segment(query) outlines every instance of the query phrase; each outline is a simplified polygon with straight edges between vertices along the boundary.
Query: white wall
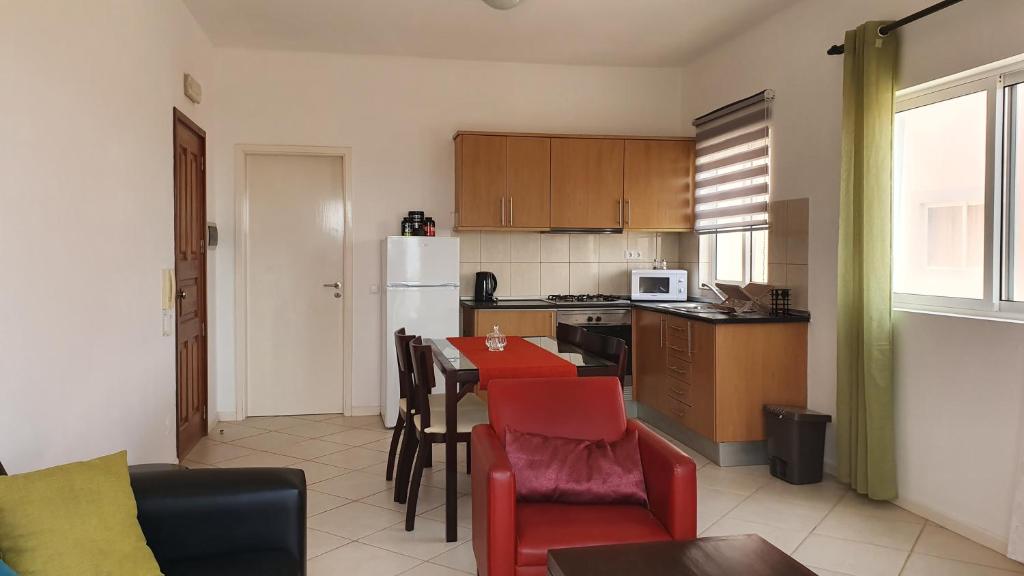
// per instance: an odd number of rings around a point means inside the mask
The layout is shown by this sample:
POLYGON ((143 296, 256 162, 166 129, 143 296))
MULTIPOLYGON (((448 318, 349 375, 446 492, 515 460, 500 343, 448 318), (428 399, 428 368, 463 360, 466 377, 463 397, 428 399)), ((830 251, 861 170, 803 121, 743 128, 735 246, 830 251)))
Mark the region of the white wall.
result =
POLYGON ((674 135, 684 130, 679 103, 683 93, 678 69, 636 69, 495 63, 225 49, 216 51, 215 90, 219 101, 217 145, 210 149, 210 163, 221 168, 211 180, 222 243, 217 250, 217 314, 214 337, 219 354, 216 367, 220 412, 234 413, 234 296, 233 275, 234 195, 233 150, 236 144, 348 146, 352 148, 352 207, 355 260, 354 326, 353 407, 356 412, 375 413, 378 407, 381 330, 379 295, 370 293, 370 285, 379 283, 381 238, 398 232, 402 214, 416 208, 436 217, 440 234, 449 234, 453 223, 453 133, 458 129, 674 135))
POLYGON ((87 2, 43 1, 3 3, 0 15, 0 110, 4 110, 0 154, 0 345, 0 458, 9 470, 17 472, 127 449, 131 462, 175 461, 174 338, 161 336, 160 269, 173 266, 172 107, 176 105, 209 130, 209 109, 189 106, 180 93, 185 70, 207 80, 210 45, 179 0, 91 0, 87 2))
MULTIPOLYGON (((688 120, 728 102, 770 87, 776 91, 773 160, 773 193, 778 198, 810 197, 809 307, 812 313, 809 358, 809 403, 812 408, 835 414, 836 360, 836 261, 840 170, 842 58, 824 55, 830 45, 843 42, 844 31, 868 20, 896 19, 931 4, 933 0, 876 0, 833 2, 805 0, 701 57, 684 69, 684 119, 688 120)), ((901 500, 921 511, 936 510, 945 513, 944 522, 992 545, 1006 544, 1009 498, 1021 420, 1020 401, 1021 376, 1019 355, 992 354, 993 350, 1007 351, 1003 338, 1023 338, 1024 328, 963 319, 937 319, 904 313, 897 316, 898 457, 901 500), (966 384, 960 377, 962 370, 937 370, 936 356, 960 367, 984 364, 984 377, 966 384), (975 387, 970 410, 963 410, 965 385, 975 387), (962 461, 978 466, 965 472, 962 461), (987 413, 1001 417, 981 421, 987 413)), ((910 86, 1024 52, 1024 38, 1018 32, 1024 17, 1024 4, 1015 0, 989 0, 960 4, 901 30, 900 87, 910 86)), ((825 459, 835 467, 834 443, 830 440, 825 459)))

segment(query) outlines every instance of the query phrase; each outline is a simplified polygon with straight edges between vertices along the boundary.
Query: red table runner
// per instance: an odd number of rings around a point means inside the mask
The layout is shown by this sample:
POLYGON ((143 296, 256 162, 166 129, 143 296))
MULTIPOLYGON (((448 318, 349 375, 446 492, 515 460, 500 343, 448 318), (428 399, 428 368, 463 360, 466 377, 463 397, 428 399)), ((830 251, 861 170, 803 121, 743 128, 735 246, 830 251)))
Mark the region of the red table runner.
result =
POLYGON ((479 370, 479 384, 481 390, 486 390, 490 381, 494 379, 519 378, 572 377, 577 375, 577 369, 574 364, 519 337, 507 337, 507 343, 503 352, 488 351, 485 337, 450 337, 449 342, 463 353, 479 370))

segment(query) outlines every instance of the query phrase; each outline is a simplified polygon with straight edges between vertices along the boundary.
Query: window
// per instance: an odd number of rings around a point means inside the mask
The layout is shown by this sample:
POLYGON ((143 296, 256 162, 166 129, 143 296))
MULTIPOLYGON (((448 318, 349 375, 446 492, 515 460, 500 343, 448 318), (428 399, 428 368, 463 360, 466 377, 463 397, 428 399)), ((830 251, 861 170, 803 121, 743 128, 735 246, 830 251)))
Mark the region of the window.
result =
POLYGON ((700 236, 700 254, 710 254, 710 267, 702 269, 699 281, 703 283, 712 284, 716 282, 724 282, 742 285, 751 282, 766 283, 768 279, 768 251, 767 230, 761 230, 722 233, 700 236))
POLYGON ((893 144, 893 299, 895 307, 961 314, 1024 319, 1024 182, 1020 181, 1024 166, 1024 128, 1024 73, 1004 69, 957 76, 957 79, 899 92, 897 96, 893 144))

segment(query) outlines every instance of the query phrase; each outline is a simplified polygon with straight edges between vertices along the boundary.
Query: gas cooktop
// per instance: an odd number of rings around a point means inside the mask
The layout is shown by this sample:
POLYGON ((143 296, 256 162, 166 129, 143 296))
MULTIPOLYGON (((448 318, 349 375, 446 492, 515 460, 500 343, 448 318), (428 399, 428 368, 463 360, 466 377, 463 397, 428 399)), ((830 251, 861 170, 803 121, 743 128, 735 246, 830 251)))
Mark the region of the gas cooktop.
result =
POLYGON ((577 305, 610 304, 627 304, 629 301, 619 296, 600 294, 581 294, 575 295, 571 294, 569 295, 551 295, 547 296, 547 300, 558 304, 577 305))

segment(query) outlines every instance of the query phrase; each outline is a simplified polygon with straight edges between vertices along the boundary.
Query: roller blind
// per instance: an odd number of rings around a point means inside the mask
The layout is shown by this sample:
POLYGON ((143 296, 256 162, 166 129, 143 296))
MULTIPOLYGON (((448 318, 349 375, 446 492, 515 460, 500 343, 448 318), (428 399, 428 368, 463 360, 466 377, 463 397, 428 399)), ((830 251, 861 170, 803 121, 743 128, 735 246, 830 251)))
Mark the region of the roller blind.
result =
POLYGON ((771 105, 775 95, 770 89, 730 104, 694 120, 693 124, 696 128, 696 231, 701 234, 746 230, 764 229, 768 227, 771 105))

